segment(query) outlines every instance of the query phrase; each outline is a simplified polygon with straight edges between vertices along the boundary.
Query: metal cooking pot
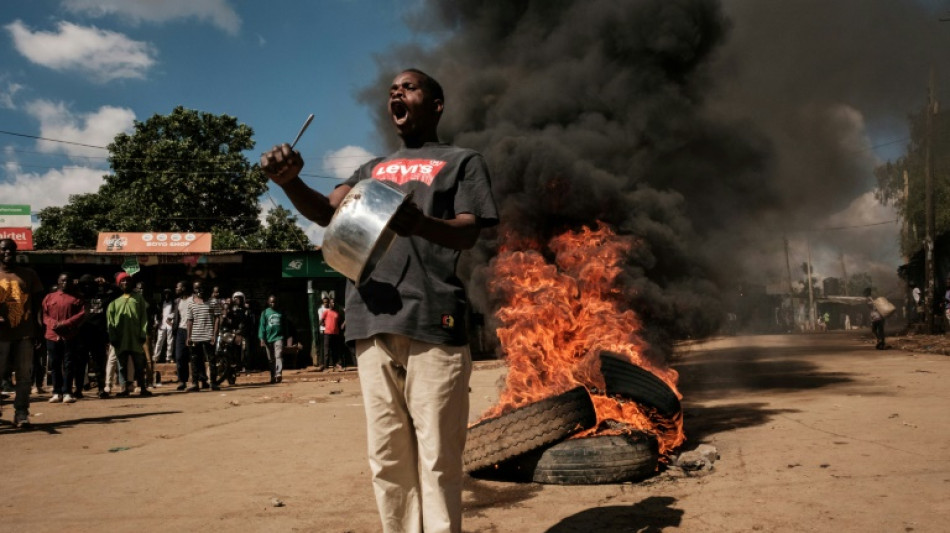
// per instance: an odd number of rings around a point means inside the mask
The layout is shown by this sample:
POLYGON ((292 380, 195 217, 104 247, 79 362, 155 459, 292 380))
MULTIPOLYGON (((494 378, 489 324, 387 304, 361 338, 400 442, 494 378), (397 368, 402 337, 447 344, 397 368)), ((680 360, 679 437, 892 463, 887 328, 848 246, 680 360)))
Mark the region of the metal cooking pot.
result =
POLYGON ((396 237, 395 233, 388 226, 392 218, 406 198, 405 194, 382 182, 374 179, 366 179, 357 183, 343 199, 326 229, 322 249, 324 258, 328 265, 359 285, 367 280, 396 237))

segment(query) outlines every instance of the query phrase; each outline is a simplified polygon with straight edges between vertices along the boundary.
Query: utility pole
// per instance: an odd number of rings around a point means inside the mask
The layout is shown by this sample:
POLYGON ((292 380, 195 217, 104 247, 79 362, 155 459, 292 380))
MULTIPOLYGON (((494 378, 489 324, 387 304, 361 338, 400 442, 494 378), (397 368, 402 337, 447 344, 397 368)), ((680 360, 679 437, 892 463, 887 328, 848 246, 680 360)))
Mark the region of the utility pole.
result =
POLYGON ((924 293, 924 308, 925 322, 928 333, 935 334, 934 299, 936 295, 936 290, 934 256, 935 218, 932 148, 933 138, 933 117, 937 111, 937 103, 935 99, 934 71, 931 67, 928 91, 928 102, 925 114, 926 135, 924 168, 925 178, 925 207, 926 211, 925 262, 926 289, 924 293))
POLYGON ((843 275, 844 295, 849 297, 848 279, 848 275, 845 262, 845 257, 843 252, 839 251, 839 257, 842 271, 843 275))
POLYGON ((808 284, 809 306, 809 326, 812 331, 815 331, 816 319, 816 313, 813 293, 812 272, 812 264, 810 247, 810 243, 808 239, 806 239, 807 257, 807 273, 806 275, 808 284))
MULTIPOLYGON (((904 264, 909 266, 910 260, 910 256, 905 252, 908 248, 907 243, 911 242, 910 239, 910 226, 908 223, 908 215, 910 202, 909 191, 909 175, 906 169, 903 172, 903 178, 904 186, 903 195, 905 210, 905 215, 902 222, 902 238, 901 249, 905 250, 904 257, 904 264)), ((913 297, 910 276, 908 273, 905 285, 905 304, 904 311, 906 316, 908 310, 912 310, 907 317, 908 323, 915 322, 920 318, 916 316, 916 303, 913 302, 913 297)))
POLYGON ((787 271, 787 277, 788 287, 790 299, 794 296, 794 291, 792 283, 792 279, 790 266, 789 253, 789 243, 787 237, 783 237, 785 252, 786 263, 787 271))

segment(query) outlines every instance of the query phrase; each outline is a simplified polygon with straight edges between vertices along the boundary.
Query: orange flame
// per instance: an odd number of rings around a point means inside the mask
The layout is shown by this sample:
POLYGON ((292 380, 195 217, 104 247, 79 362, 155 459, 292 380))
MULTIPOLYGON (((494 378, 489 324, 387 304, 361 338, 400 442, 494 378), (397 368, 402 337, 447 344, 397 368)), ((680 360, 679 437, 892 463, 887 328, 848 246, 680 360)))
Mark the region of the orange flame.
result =
POLYGON ((482 418, 490 418, 581 385, 586 386, 591 393, 597 413, 598 426, 580 436, 603 431, 607 420, 616 420, 657 435, 661 454, 666 455, 684 441, 681 415, 671 419, 661 416, 652 409, 606 396, 604 379, 600 371, 599 353, 606 350, 625 356, 631 362, 653 373, 665 382, 681 398, 676 386, 678 375, 672 368, 657 365, 643 356, 644 342, 638 333, 642 327, 638 317, 626 304, 616 281, 623 261, 637 243, 632 237, 617 236, 607 225, 599 224, 597 228, 565 233, 555 237, 546 246, 555 258, 549 263, 539 245, 513 233, 504 234, 499 253, 491 262, 490 291, 506 303, 495 313, 502 325, 497 331, 508 365, 506 384, 497 404, 484 414, 482 418))

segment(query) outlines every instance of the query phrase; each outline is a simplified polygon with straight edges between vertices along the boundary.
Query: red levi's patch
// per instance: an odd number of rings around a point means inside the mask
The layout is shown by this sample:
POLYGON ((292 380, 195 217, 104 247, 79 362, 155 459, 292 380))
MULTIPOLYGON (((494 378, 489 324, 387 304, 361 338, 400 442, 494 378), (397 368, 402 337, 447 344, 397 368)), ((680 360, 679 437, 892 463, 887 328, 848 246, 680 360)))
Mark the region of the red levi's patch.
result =
POLYGON ((445 161, 425 159, 397 159, 379 163, 375 166, 372 174, 374 179, 391 182, 401 185, 411 181, 419 181, 429 186, 441 169, 446 165, 445 161))

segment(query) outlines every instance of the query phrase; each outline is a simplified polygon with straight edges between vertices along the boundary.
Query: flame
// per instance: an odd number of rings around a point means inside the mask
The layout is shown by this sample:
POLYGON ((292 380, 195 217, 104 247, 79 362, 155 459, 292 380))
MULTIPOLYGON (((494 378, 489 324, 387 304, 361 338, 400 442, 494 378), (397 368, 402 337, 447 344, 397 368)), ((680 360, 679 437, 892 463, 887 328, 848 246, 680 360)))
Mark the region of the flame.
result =
POLYGON ((496 405, 483 414, 482 419, 498 416, 515 408, 532 403, 581 385, 590 390, 599 423, 592 429, 578 436, 608 432, 606 421, 615 420, 658 435, 661 454, 666 455, 684 441, 681 414, 670 420, 647 407, 606 396, 604 379, 600 371, 600 352, 607 350, 625 356, 629 361, 651 372, 661 379, 681 398, 676 386, 678 375, 674 369, 651 361, 643 355, 646 344, 640 336, 642 325, 635 312, 628 307, 617 281, 624 260, 638 243, 633 237, 616 235, 607 225, 600 223, 596 228, 564 233, 555 237, 544 247, 513 232, 503 232, 499 254, 490 262, 491 295, 506 303, 494 314, 501 324, 497 332, 508 367, 505 387, 496 405))

